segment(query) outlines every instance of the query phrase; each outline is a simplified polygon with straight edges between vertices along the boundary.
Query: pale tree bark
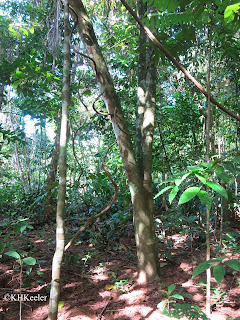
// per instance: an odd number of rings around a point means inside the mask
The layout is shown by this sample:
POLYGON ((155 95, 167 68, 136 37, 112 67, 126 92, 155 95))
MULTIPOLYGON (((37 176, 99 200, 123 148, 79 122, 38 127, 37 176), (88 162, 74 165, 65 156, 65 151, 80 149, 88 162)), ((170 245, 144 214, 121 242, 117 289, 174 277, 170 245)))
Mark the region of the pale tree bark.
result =
POLYGON ((64 223, 65 209, 66 187, 67 149, 67 133, 68 111, 70 92, 70 38, 69 15, 69 1, 65 0, 64 5, 64 37, 63 70, 63 78, 62 101, 62 115, 61 122, 60 143, 59 166, 59 184, 56 219, 56 248, 52 264, 52 278, 50 296, 49 307, 48 320, 57 320, 58 306, 60 295, 61 264, 63 259, 64 251, 64 223))
MULTIPOLYGON (((208 163, 209 159, 210 147, 211 123, 211 99, 210 101, 211 93, 210 95, 211 89, 211 58, 212 36, 212 26, 210 26, 208 30, 209 34, 209 54, 207 72, 207 90, 208 94, 206 116, 206 160, 208 163)), ((206 297, 206 313, 209 317, 210 316, 211 312, 211 271, 209 267, 206 271, 207 278, 206 297)), ((207 207, 206 214, 206 260, 210 260, 211 256, 210 255, 210 211, 207 207)), ((207 185, 207 190, 206 190, 209 194, 209 188, 207 185)))
MULTIPOLYGON (((148 214, 151 225, 152 233, 151 237, 155 237, 155 230, 153 213, 154 211, 153 203, 152 182, 152 151, 154 128, 155 116, 156 94, 156 70, 154 48, 147 37, 147 47, 145 59, 145 72, 142 73, 145 75, 145 105, 143 105, 143 118, 141 123, 142 143, 141 142, 142 148, 141 152, 142 154, 142 165, 140 169, 142 168, 143 180, 143 186, 145 197, 145 201, 147 202, 148 210, 148 214)), ((160 274, 160 268, 158 268, 158 254, 157 245, 153 249, 155 256, 157 271, 158 274, 160 274)), ((151 6, 147 8, 147 12, 150 16, 155 12, 151 6)), ((141 66, 139 74, 141 81, 142 81, 140 73, 142 68, 141 66)), ((140 27, 140 33, 142 30, 140 27)))
POLYGON ((128 180, 133 207, 133 211, 136 243, 137 249, 139 273, 139 279, 142 283, 146 283, 158 278, 159 272, 159 262, 156 256, 156 241, 152 216, 148 215, 151 210, 144 191, 143 184, 138 165, 136 161, 133 147, 124 118, 122 108, 114 87, 113 82, 103 57, 90 21, 81 0, 70 0, 70 4, 72 11, 73 18, 77 20, 77 29, 83 43, 85 44, 87 56, 95 74, 97 80, 110 116, 115 136, 119 146, 121 156, 128 180))

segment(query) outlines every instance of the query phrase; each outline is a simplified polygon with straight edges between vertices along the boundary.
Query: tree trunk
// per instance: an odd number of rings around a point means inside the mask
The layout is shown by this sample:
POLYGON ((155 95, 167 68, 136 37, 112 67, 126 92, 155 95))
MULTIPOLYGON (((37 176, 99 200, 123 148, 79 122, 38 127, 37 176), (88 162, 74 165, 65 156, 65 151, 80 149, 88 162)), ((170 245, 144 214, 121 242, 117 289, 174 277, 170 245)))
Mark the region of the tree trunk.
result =
MULTIPOLYGON (((137 153, 136 158, 139 168, 140 173, 143 180, 144 175, 142 146, 143 140, 143 122, 144 114, 146 107, 146 82, 147 60, 146 53, 147 55, 146 49, 147 37, 145 33, 142 28, 139 29, 138 46, 138 85, 137 98, 138 98, 136 114, 136 151, 137 153)), ((143 0, 138 0, 137 4, 139 17, 142 19, 147 11, 147 3, 143 4, 143 0)))
POLYGON ((60 148, 60 129, 58 126, 57 133, 55 139, 55 146, 52 155, 52 157, 49 170, 44 189, 47 194, 47 197, 45 201, 45 210, 46 218, 49 219, 53 217, 56 213, 56 208, 55 210, 56 205, 52 191, 56 178, 58 165, 58 161, 60 148))
MULTIPOLYGON (((210 32, 209 39, 209 55, 207 73, 207 87, 208 97, 207 101, 206 122, 206 159, 208 163, 210 158, 209 152, 210 154, 210 145, 211 139, 210 141, 211 129, 211 114, 212 116, 211 107, 210 95, 211 89, 211 56, 212 34, 212 26, 210 26, 208 30, 210 30, 207 32, 210 32)), ((206 271, 207 278, 206 297, 206 312, 207 316, 210 316, 211 312, 211 271, 209 267, 206 271)), ((206 260, 210 260, 211 256, 210 247, 210 211, 207 207, 206 214, 206 260)), ((209 188, 207 185, 207 190, 206 190, 209 194, 209 188)))
POLYGON ((64 7, 64 37, 63 70, 63 78, 62 101, 62 117, 61 122, 60 143, 59 166, 59 184, 56 219, 56 248, 52 264, 52 278, 50 295, 49 306, 48 320, 57 320, 59 298, 60 296, 61 263, 62 263, 64 252, 64 223, 65 209, 66 187, 67 151, 67 132, 68 112, 70 89, 70 39, 69 16, 69 4, 68 0, 65 0, 64 7))
POLYGON ((149 202, 145 201, 146 197, 138 165, 136 161, 133 146, 127 128, 120 103, 114 87, 113 82, 106 65, 100 49, 92 26, 81 0, 70 0, 70 5, 73 10, 73 17, 77 16, 78 20, 77 29, 82 41, 85 45, 87 54, 100 88, 103 93, 104 100, 111 118, 113 128, 119 147, 122 159, 127 176, 130 190, 133 207, 135 234, 137 250, 139 271, 139 279, 142 283, 146 283, 158 278, 159 272, 159 263, 156 252, 156 241, 152 215, 152 210, 149 206, 149 202))

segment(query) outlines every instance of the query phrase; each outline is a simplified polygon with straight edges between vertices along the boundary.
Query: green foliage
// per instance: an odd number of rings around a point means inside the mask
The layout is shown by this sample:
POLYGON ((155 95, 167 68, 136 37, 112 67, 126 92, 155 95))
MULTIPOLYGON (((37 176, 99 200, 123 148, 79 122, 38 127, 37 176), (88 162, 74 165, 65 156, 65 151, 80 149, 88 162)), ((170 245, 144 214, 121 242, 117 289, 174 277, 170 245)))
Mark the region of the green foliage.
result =
POLYGON ((106 287, 110 289, 115 289, 119 291, 120 292, 126 292, 128 291, 129 283, 130 285, 133 279, 132 278, 128 279, 118 279, 116 273, 113 271, 108 271, 107 274, 112 276, 112 281, 113 285, 107 285, 106 287))
POLYGON ((8 144, 17 142, 24 145, 24 144, 26 145, 25 133, 23 130, 19 129, 18 129, 14 131, 4 129, 0 123, 0 138, 4 139, 3 140, 2 142, 0 139, 0 151, 1 153, 1 149, 4 144, 5 143, 7 142, 8 144))
POLYGON ((240 233, 238 232, 227 232, 223 237, 222 243, 224 248, 222 250, 224 253, 226 250, 230 250, 234 253, 239 253, 240 251, 239 238, 240 240, 240 233))
POLYGON ((170 309, 165 309, 163 312, 163 314, 179 319, 184 318, 182 317, 187 317, 188 320, 209 320, 209 319, 206 315, 200 308, 199 306, 191 304, 181 304, 177 303, 174 305, 174 309, 168 310, 170 309))
POLYGON ((232 259, 234 260, 230 260, 226 261, 226 264, 233 269, 237 271, 240 271, 240 262, 238 260, 232 259))
POLYGON ((224 19, 225 19, 227 23, 229 23, 233 21, 235 16, 235 13, 238 13, 240 10, 240 3, 238 3, 231 5, 227 6, 224 12, 224 19))
POLYGON ((182 193, 182 194, 179 200, 178 205, 183 204, 189 201, 195 197, 200 191, 200 188, 198 187, 191 187, 187 189, 182 193))
MULTIPOLYGON (((206 192, 203 188, 207 186, 214 191, 227 199, 228 199, 228 194, 225 188, 221 185, 213 181, 209 181, 215 174, 221 179, 225 182, 230 182, 231 176, 228 174, 232 174, 236 175, 237 171, 230 172, 226 173, 225 168, 229 168, 229 161, 221 164, 219 160, 215 160, 215 161, 207 163, 201 163, 196 166, 188 167, 188 171, 184 172, 180 175, 165 181, 160 184, 160 186, 163 184, 170 183, 170 186, 168 186, 159 191, 154 198, 155 199, 170 189, 172 189, 169 195, 169 199, 170 205, 175 198, 180 188, 184 181, 189 181, 186 188, 181 195, 179 200, 178 205, 184 204, 188 202, 193 199, 196 195, 204 206, 205 205, 210 211, 212 200, 211 194, 206 192)), ((232 163, 236 162, 235 158, 232 163)))
POLYGON ((164 310, 165 306, 167 305, 168 310, 170 306, 170 303, 176 303, 176 300, 184 300, 184 297, 179 293, 174 292, 176 285, 174 284, 169 285, 169 286, 167 291, 163 290, 160 290, 160 291, 167 299, 161 301, 157 306, 157 308, 161 308, 159 309, 164 310))
MULTIPOLYGON (((220 285, 224 277, 226 271, 224 266, 219 264, 227 257, 221 257, 214 259, 205 261, 201 263, 194 269, 193 276, 192 275, 193 278, 197 276, 207 270, 207 269, 212 267, 213 269, 213 275, 215 278, 218 284, 220 285)), ((228 260, 224 262, 226 265, 233 269, 237 271, 240 271, 240 263, 238 260, 232 259, 233 260, 228 260)))
POLYGON ((25 264, 29 266, 32 266, 36 264, 36 259, 32 257, 28 257, 24 258, 22 253, 22 255, 21 255, 16 251, 15 250, 11 250, 5 253, 4 254, 10 257, 11 257, 15 258, 20 265, 25 264))
POLYGON ((213 268, 213 275, 219 285, 220 285, 224 277, 225 273, 225 268, 223 266, 219 265, 215 266, 213 268))

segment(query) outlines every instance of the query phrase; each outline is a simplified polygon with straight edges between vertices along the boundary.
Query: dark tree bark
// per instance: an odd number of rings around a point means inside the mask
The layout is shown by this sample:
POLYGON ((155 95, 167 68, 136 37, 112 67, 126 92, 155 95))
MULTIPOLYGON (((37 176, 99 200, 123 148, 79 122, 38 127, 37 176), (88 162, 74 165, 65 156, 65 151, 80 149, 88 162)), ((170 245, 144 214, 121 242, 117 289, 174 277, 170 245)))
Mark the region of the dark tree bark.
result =
MULTIPOLYGON (((147 61, 146 57, 147 51, 146 49, 147 37, 145 33, 142 28, 139 29, 138 46, 138 87, 137 96, 138 98, 136 114, 136 141, 137 161, 142 179, 144 174, 143 163, 142 142, 143 144, 143 134, 142 130, 144 114, 146 107, 146 81, 147 61)), ((147 11, 147 3, 143 4, 143 0, 138 0, 137 4, 139 17, 142 19, 147 11)))

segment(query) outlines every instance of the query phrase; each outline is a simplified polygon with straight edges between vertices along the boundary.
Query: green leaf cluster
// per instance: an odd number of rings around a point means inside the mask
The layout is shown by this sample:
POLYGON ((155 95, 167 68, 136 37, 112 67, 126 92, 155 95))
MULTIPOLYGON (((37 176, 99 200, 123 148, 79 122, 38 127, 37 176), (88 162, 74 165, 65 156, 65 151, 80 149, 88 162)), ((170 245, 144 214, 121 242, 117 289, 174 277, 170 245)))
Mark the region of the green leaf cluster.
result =
MULTIPOLYGON (((210 268, 214 269, 213 270, 213 275, 219 285, 220 285, 223 279, 226 272, 225 267, 221 264, 224 259, 226 259, 225 255, 224 257, 220 257, 215 259, 205 261, 201 263, 194 269, 193 276, 192 275, 193 278, 197 276, 205 271, 210 268)), ((234 259, 230 260, 228 260, 224 262, 226 265, 235 270, 239 272, 240 272, 240 263, 238 260, 234 259)))
POLYGON ((207 163, 202 163, 196 166, 188 167, 188 171, 184 172, 180 175, 164 181, 160 185, 160 186, 167 183, 171 184, 165 187, 156 194, 154 198, 155 199, 167 191, 171 189, 169 196, 170 205, 175 198, 180 190, 180 186, 184 181, 188 181, 188 185, 182 193, 179 198, 178 205, 186 203, 193 199, 197 195, 200 201, 204 205, 210 210, 212 202, 212 198, 210 193, 203 189, 207 187, 214 192, 228 199, 228 194, 226 189, 220 184, 216 182, 211 180, 215 174, 221 180, 225 183, 229 183, 231 179, 231 174, 236 175, 236 170, 232 163, 237 162, 236 157, 233 162, 227 161, 222 164, 217 160, 207 163))

